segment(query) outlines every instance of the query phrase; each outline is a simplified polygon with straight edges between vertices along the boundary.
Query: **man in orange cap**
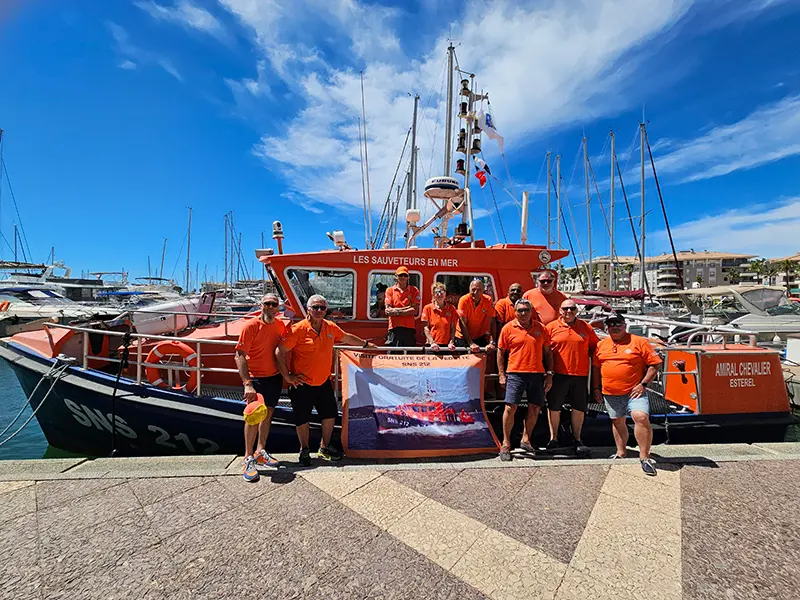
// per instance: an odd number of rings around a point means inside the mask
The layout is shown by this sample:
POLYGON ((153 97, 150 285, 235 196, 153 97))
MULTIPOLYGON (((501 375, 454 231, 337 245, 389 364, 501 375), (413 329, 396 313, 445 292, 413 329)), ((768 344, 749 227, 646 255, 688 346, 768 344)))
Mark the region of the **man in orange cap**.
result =
POLYGON ((545 270, 538 273, 537 283, 537 287, 527 291, 522 297, 530 301, 541 322, 545 325, 558 319, 560 314, 560 308, 566 297, 563 293, 556 289, 555 284, 555 275, 553 271, 549 270, 545 270))
POLYGON ((286 329, 284 323, 277 318, 279 303, 277 295, 270 293, 263 296, 261 304, 261 315, 247 321, 240 334, 235 353, 235 361, 244 386, 244 398, 246 403, 254 402, 258 394, 262 396, 267 409, 267 416, 259 425, 244 424, 245 449, 243 468, 243 476, 246 481, 253 482, 259 479, 257 466, 277 467, 278 463, 265 449, 274 410, 278 403, 282 387, 282 377, 276 364, 275 351, 286 329), (257 448, 253 454, 254 444, 257 448))
POLYGON ((409 284, 409 272, 406 267, 402 266, 395 271, 396 284, 386 290, 385 299, 386 314, 389 319, 389 327, 386 346, 409 347, 416 345, 416 339, 415 318, 418 313, 421 302, 421 295, 419 289, 409 284))

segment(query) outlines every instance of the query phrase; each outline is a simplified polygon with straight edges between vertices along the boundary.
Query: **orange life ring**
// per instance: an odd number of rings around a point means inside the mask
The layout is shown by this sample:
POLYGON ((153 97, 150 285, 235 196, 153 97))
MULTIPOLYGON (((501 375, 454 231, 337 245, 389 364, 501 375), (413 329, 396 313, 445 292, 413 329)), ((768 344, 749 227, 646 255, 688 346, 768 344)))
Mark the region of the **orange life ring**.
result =
POLYGON ((198 380, 197 371, 193 369, 197 366, 198 360, 198 356, 196 352, 186 344, 176 341, 164 341, 157 344, 147 355, 145 362, 150 365, 155 365, 146 367, 145 372, 147 378, 151 385, 165 387, 169 384, 160 377, 160 369, 157 365, 162 364, 162 359, 166 356, 177 356, 181 357, 188 367, 192 368, 188 381, 183 386, 177 385, 172 387, 172 389, 192 392, 197 388, 198 380))
POLYGON ((7 311, 10 305, 10 301, 3 301, 1 302, 0 303, 0 312, 4 312, 7 311))

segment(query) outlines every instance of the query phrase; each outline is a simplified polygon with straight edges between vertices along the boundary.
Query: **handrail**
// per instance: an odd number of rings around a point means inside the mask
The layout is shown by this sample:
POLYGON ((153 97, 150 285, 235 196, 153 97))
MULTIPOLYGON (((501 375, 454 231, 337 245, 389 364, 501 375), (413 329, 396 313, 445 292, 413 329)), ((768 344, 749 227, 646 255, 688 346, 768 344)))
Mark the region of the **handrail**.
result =
MULTIPOLYGON (((707 331, 696 331, 689 336, 686 342, 686 347, 691 348, 692 343, 696 337, 713 336, 718 336, 722 338, 722 348, 727 349, 727 337, 734 337, 744 335, 739 332, 734 333, 732 332, 713 330, 707 331)), ((748 336, 750 347, 757 347, 757 334, 744 334, 748 336)))
MULTIPOLYGON (((168 336, 152 334, 148 334, 130 333, 130 337, 137 339, 148 339, 166 341, 180 341, 186 343, 196 343, 224 345, 237 345, 237 340, 219 340, 203 338, 193 338, 174 336, 168 336)), ((88 333, 94 333, 119 337, 128 336, 127 332, 121 332, 109 330, 102 330, 64 324, 52 323, 47 327, 60 328, 88 333)))

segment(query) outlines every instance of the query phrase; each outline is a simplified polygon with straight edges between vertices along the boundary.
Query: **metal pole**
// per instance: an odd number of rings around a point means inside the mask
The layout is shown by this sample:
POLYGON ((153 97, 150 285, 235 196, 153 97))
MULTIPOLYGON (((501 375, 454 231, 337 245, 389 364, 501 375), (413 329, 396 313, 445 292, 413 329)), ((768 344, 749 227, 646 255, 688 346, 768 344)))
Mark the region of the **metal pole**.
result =
MULTIPOLYGON (((646 237, 645 230, 645 136, 644 121, 640 125, 641 165, 641 223, 640 266, 640 284, 644 289, 646 276, 645 257, 645 241, 646 237)), ((642 301, 642 309, 644 305, 644 298, 642 301)))
POLYGON ((465 219, 469 224, 471 245, 474 246, 473 214, 471 196, 469 192, 469 188, 471 168, 471 158, 472 138, 474 127, 473 119, 471 117, 473 112, 474 90, 474 74, 470 74, 470 93, 468 97, 468 115, 466 121, 466 133, 465 176, 464 186, 465 194, 466 209, 463 213, 462 218, 462 223, 465 219))
POLYGON ((159 275, 160 278, 163 278, 164 266, 165 255, 167 243, 168 238, 164 238, 164 241, 162 251, 161 263, 159 275))
POLYGON ((587 283, 589 291, 594 289, 594 277, 592 257, 591 215, 591 197, 589 187, 588 154, 588 139, 584 136, 583 140, 584 154, 585 177, 587 216, 588 259, 587 283))
POLYGON ((186 285, 185 292, 188 294, 191 290, 191 274, 190 263, 191 241, 191 229, 192 213, 192 209, 190 206, 188 209, 188 218, 187 241, 187 251, 186 274, 186 285))
POLYGON ((202 365, 201 356, 201 341, 197 340, 196 347, 197 361, 195 370, 196 370, 197 381, 196 394, 197 398, 201 396, 202 365))
MULTIPOLYGON (((406 203, 407 211, 411 208, 412 204, 411 177, 411 172, 410 167, 406 174, 406 203)), ((406 247, 410 245, 411 235, 410 227, 407 222, 406 227, 406 247)))
POLYGON ((362 117, 363 122, 364 144, 365 167, 366 173, 367 201, 367 212, 369 233, 370 247, 372 246, 372 233, 371 200, 369 173, 367 133, 367 125, 365 109, 364 80, 362 70, 361 75, 362 117))
POLYGON ((610 134, 611 146, 611 152, 610 207, 610 239, 609 290, 614 291, 616 286, 615 275, 615 261, 616 257, 615 240, 615 166, 616 159, 615 154, 615 137, 612 130, 610 134))
POLYGON ((417 121, 418 107, 420 96, 415 94, 414 102, 411 142, 411 183, 411 190, 412 208, 416 209, 418 207, 417 200, 417 150, 416 141, 417 121))
MULTIPOLYGON (((556 192, 557 216, 556 218, 558 226, 557 231, 557 245, 560 250, 561 246, 561 156, 560 154, 556 156, 556 171, 557 187, 556 192)), ((561 264, 561 259, 559 259, 559 264, 561 264)))
POLYGON ((224 217, 224 263, 225 267, 224 274, 224 278, 225 288, 227 288, 228 282, 228 217, 227 212, 224 217))
POLYGON ((448 46, 448 80, 446 115, 445 148, 443 176, 451 176, 452 170, 452 140, 453 118, 453 88, 454 66, 453 62, 454 52, 454 47, 452 43, 448 46))
POLYGON ((523 191, 523 196, 521 214, 521 230, 520 243, 524 245, 527 241, 527 231, 529 203, 529 194, 527 191, 523 191))
POLYGON ((552 180, 551 171, 551 152, 547 151, 547 204, 546 213, 547 225, 546 229, 547 235, 547 239, 546 246, 549 247, 551 239, 551 178, 552 180))

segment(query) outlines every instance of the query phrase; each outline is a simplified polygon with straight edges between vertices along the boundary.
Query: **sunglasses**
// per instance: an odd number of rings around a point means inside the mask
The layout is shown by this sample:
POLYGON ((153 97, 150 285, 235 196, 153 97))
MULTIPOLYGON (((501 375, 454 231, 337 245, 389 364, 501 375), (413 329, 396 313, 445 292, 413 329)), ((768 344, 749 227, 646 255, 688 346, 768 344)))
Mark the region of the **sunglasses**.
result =
POLYGON ((263 302, 262 305, 268 307, 277 307, 280 305, 276 302, 272 301, 266 301, 268 302, 263 302))
POLYGON ((433 293, 436 295, 446 295, 446 291, 444 290, 437 290, 433 293))
POLYGON ((552 279, 543 279, 545 280, 539 279, 538 282, 542 284, 550 284, 554 282, 554 280, 552 279))
POLYGON ((578 310, 577 307, 562 307, 561 310, 566 311, 576 311, 578 310))
POLYGON ((407 278, 410 276, 407 274, 398 274, 397 277, 400 278, 407 278))
POLYGON ((621 327, 625 324, 624 323, 618 322, 610 322, 612 323, 606 322, 606 326, 609 327, 621 327))
POLYGON ((328 307, 324 305, 315 305, 310 307, 311 310, 319 311, 323 311, 327 310, 328 307))
POLYGON ((518 313, 527 313, 531 312, 531 309, 527 308, 520 308, 515 310, 518 313))

